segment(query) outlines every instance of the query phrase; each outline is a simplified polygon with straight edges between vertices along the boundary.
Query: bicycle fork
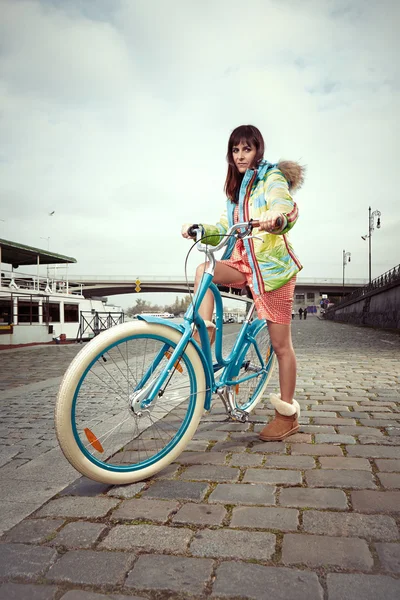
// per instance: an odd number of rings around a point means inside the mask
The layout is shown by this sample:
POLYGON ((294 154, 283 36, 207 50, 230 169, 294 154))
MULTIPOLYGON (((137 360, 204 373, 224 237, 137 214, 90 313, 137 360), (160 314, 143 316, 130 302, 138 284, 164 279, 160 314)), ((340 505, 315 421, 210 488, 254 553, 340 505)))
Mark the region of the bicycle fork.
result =
POLYGON ((241 422, 243 423, 248 421, 249 415, 247 412, 236 407, 233 386, 224 386, 216 390, 216 392, 221 399, 224 405, 226 411, 229 416, 232 420, 241 422))

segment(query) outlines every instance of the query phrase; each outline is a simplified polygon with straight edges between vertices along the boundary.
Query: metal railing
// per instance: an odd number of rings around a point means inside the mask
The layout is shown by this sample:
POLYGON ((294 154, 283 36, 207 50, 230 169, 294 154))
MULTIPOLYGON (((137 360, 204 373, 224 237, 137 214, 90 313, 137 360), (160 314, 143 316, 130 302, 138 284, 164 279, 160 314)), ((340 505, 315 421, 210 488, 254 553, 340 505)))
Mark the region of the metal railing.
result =
POLYGON ((355 300, 361 297, 365 296, 370 292, 377 289, 384 287, 389 284, 400 282, 400 264, 395 267, 379 276, 370 282, 371 283, 361 288, 355 290, 349 294, 344 297, 342 301, 337 304, 329 309, 327 310, 334 310, 339 307, 347 303, 355 300))
POLYGON ((85 335, 89 338, 97 335, 102 331, 124 322, 124 312, 103 312, 81 311, 80 316, 80 323, 76 340, 77 342, 81 342, 85 335))

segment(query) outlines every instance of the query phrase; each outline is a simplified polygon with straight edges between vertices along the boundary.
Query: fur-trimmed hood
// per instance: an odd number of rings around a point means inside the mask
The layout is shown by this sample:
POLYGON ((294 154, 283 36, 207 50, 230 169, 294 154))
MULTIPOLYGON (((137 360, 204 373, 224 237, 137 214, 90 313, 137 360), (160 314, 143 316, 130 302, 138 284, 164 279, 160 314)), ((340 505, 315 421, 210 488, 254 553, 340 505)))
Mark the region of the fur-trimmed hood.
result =
POLYGON ((302 185, 304 181, 305 174, 306 168, 298 163, 293 161, 283 160, 282 159, 277 163, 277 167, 283 174, 288 183, 290 192, 293 192, 299 189, 302 185))

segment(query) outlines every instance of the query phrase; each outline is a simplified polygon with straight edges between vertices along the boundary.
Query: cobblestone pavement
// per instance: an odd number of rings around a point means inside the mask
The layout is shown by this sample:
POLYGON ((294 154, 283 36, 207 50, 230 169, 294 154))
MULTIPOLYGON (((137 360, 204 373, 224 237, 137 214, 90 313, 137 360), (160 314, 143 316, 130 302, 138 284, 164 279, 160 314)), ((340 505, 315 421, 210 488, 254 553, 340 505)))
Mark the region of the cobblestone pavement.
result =
MULTIPOLYGON (((0 467, 1 479, 0 600, 148 600, 196 598, 274 600, 397 600, 400 596, 400 336, 389 332, 359 328, 310 318, 292 323, 299 370, 296 396, 302 407, 301 432, 280 443, 261 443, 256 436, 272 414, 266 398, 247 424, 227 423, 218 401, 202 422, 187 450, 170 466, 153 479, 123 487, 105 486, 78 476, 63 458, 54 437, 52 408, 60 376, 78 348, 74 346, 43 347, 0 352, 0 375, 2 418, 0 428, 0 467)), ((267 392, 276 388, 277 379, 274 375, 267 392)))

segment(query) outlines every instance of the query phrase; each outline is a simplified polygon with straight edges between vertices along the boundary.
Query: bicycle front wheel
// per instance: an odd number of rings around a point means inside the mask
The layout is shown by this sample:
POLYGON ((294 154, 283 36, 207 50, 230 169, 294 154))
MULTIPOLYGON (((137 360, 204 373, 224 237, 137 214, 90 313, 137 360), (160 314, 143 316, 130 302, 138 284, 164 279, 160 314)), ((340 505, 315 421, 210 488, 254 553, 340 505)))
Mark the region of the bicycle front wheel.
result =
POLYGON ((251 334, 247 344, 247 348, 244 352, 236 372, 236 376, 232 378, 238 382, 234 385, 235 399, 237 408, 250 413, 260 401, 274 369, 276 358, 271 342, 267 325, 265 322, 262 327, 253 335, 251 334))
POLYGON ((173 461, 183 450, 194 434, 204 409, 205 387, 205 376, 201 360, 195 348, 190 343, 176 365, 169 365, 169 358, 181 338, 181 332, 161 324, 150 324, 143 322, 129 322, 109 329, 87 344, 75 358, 68 369, 61 384, 56 403, 55 416, 56 433, 62 450, 70 463, 81 473, 92 479, 105 483, 120 484, 132 483, 152 476, 173 461), (160 391, 149 405, 141 409, 138 399, 145 398, 167 363, 172 370, 160 391))

